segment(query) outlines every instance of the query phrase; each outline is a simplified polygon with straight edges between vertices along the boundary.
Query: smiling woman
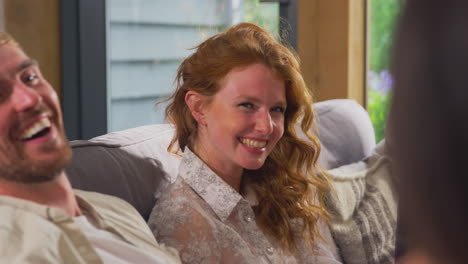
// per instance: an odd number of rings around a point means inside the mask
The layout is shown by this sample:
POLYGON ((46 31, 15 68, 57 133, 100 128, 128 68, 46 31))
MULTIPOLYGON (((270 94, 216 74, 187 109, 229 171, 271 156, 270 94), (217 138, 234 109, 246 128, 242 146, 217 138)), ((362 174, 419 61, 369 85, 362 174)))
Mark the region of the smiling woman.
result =
POLYGON ((268 156, 283 134, 284 128, 284 111, 286 104, 284 82, 263 64, 253 64, 242 68, 235 68, 223 79, 220 90, 214 96, 208 98, 195 91, 187 91, 186 96, 186 101, 192 115, 198 123, 198 137, 194 143, 193 149, 202 160, 209 161, 208 166, 219 176, 232 187, 239 192, 243 169, 255 170, 261 168, 268 156), (209 98, 210 102, 205 102, 209 98))
POLYGON ((309 134, 313 121, 312 99, 300 73, 298 61, 291 51, 277 42, 270 33, 253 24, 241 23, 208 39, 196 47, 196 51, 179 65, 177 77, 177 88, 166 111, 166 118, 176 126, 176 132, 168 151, 183 151, 183 157, 177 180, 158 201, 149 222, 157 239, 178 249, 184 262, 189 263, 207 262, 212 263, 230 262, 241 263, 267 262, 310 263, 336 263, 336 257, 327 246, 333 245, 328 229, 323 227, 328 215, 323 206, 323 195, 330 190, 328 180, 319 171, 315 164, 320 150, 320 145, 315 135, 309 134), (295 130, 298 122, 310 141, 301 140, 295 130), (326 244, 320 238, 329 240, 326 244))

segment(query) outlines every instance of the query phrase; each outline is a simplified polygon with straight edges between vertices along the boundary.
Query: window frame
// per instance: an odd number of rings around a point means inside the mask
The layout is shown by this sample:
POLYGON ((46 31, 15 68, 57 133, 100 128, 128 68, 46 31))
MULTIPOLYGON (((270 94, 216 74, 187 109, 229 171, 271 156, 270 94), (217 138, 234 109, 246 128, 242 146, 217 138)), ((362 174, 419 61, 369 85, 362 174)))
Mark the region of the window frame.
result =
POLYGON ((62 101, 65 127, 67 135, 70 140, 87 139, 107 133, 107 62, 106 39, 106 6, 105 0, 63 0, 61 4, 61 38, 62 90, 62 101))

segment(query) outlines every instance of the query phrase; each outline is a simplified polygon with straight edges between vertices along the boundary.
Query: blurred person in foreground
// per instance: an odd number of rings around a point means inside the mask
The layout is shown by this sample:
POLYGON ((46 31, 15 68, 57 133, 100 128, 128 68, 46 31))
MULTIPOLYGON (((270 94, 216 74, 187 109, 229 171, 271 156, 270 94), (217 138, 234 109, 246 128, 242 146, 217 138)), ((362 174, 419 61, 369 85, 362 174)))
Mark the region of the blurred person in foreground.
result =
POLYGON ((316 136, 310 133, 314 118, 311 95, 301 75, 298 61, 291 51, 277 42, 269 33, 254 24, 241 23, 211 37, 196 47, 195 52, 183 61, 178 70, 176 90, 166 111, 166 118, 175 125, 176 133, 168 150, 183 150, 183 156, 177 180, 157 202, 149 221, 157 239, 179 250, 184 263, 339 263, 335 247, 326 223, 328 216, 323 204, 323 195, 330 190, 327 177, 319 174, 316 163, 320 150, 320 144, 316 136), (300 123, 302 131, 307 135, 309 141, 301 140, 296 131, 296 123, 300 123))
POLYGON ((65 136, 60 106, 56 92, 41 74, 37 62, 29 58, 10 35, 0 31, 0 231, 0 263, 175 263, 179 262, 177 251, 157 243, 144 220, 132 206, 120 199, 102 194, 73 190, 63 169, 70 160, 72 154, 65 136))
POLYGON ((406 0, 397 29, 394 51, 393 71, 395 79, 394 99, 390 120, 390 137, 387 137, 395 163, 395 175, 399 176, 401 196, 401 213, 399 221, 404 228, 409 252, 398 262, 408 264, 415 263, 468 263, 468 233, 466 225, 468 221, 468 178, 465 174, 468 163, 468 156, 466 152, 468 148, 468 1, 464 0, 406 0))

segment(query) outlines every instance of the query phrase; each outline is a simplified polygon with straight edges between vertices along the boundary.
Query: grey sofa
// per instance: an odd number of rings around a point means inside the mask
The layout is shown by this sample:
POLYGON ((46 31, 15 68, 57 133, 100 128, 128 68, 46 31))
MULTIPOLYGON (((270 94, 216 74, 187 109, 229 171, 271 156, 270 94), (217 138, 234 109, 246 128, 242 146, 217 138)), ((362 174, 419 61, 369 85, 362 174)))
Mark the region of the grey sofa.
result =
MULTIPOLYGON (((318 135, 322 143, 322 150, 318 163, 328 171, 335 192, 327 193, 326 206, 332 216, 330 226, 335 244, 344 264, 394 264, 395 237, 397 206, 397 197, 394 180, 391 174, 391 162, 387 155, 384 140, 376 147, 373 127, 367 113, 359 104, 351 100, 341 99, 315 103, 314 107, 316 115, 318 135)), ((66 169, 72 184, 75 188, 104 193, 119 197, 131 203, 147 220, 159 194, 176 178, 181 158, 166 151, 175 130, 168 124, 144 126, 108 134, 91 139, 71 142, 73 150, 73 160, 66 169)))
MULTIPOLYGON (((174 130, 170 125, 162 124, 160 125, 149 125, 111 133, 88 140, 72 141, 73 158, 66 170, 74 188, 98 192, 113 195, 128 201, 147 219, 160 191, 173 181, 177 174, 180 157, 166 151, 167 146, 173 135, 174 130)), ((322 152, 318 162, 326 169, 336 168, 346 164, 357 162, 370 155, 375 146, 374 131, 367 113, 359 104, 354 101, 345 99, 339 99, 315 103, 314 107, 317 118, 318 135, 322 143, 322 152)))

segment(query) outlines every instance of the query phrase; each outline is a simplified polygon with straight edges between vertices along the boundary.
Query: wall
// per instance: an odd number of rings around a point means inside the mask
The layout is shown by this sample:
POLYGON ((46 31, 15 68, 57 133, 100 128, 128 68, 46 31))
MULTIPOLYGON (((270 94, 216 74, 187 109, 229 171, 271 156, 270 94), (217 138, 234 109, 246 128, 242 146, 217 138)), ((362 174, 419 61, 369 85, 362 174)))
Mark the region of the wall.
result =
POLYGON ((5 30, 4 25, 4 0, 0 0, 0 31, 4 31, 5 30))
POLYGON ((231 22, 231 3, 227 0, 171 0, 169 5, 166 0, 107 0, 109 25, 108 52, 109 67, 108 76, 110 109, 109 131, 115 131, 151 123, 164 123, 164 105, 158 105, 155 110, 155 103, 169 96, 174 90, 173 84, 177 69, 181 61, 193 52, 191 48, 195 46, 208 37, 227 27, 231 22))
POLYGON ((0 19, 0 27, 12 35, 18 41, 29 56, 35 59, 39 62, 43 74, 60 95, 61 90, 60 71, 60 51, 59 18, 59 0, 2 0, 0 3, 0 12, 3 8, 3 24, 0 19))

